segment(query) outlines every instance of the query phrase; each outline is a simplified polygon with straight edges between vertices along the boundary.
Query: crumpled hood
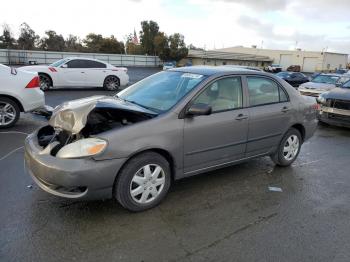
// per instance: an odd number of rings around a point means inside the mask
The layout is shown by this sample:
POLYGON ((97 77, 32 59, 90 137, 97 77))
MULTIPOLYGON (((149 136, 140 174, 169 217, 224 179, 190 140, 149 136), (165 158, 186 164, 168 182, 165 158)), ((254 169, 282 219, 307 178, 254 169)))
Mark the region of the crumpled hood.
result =
POLYGON ((301 85, 299 86, 302 88, 314 90, 322 90, 327 91, 332 89, 336 87, 335 86, 334 84, 320 83, 310 82, 308 82, 301 85))
POLYGON ((326 93, 325 93, 321 96, 324 97, 326 99, 346 100, 348 100, 350 103, 350 88, 335 88, 330 91, 326 93))
POLYGON ((77 134, 83 129, 86 124, 89 113, 95 108, 109 108, 118 109, 122 111, 130 111, 142 113, 150 115, 156 115, 156 113, 152 111, 148 110, 144 108, 118 98, 107 96, 94 96, 66 102, 60 105, 55 108, 51 117, 49 123, 52 127, 65 130, 70 132, 73 134, 77 134))

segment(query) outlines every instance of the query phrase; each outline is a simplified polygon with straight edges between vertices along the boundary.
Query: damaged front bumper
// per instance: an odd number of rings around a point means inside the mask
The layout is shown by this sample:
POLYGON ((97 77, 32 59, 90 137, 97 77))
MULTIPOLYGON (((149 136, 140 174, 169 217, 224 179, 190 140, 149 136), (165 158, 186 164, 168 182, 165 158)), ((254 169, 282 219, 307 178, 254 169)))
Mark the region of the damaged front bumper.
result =
POLYGON ((321 107, 318 113, 318 119, 322 122, 332 125, 343 127, 350 127, 350 110, 347 110, 330 107, 325 106, 321 106, 321 107))
POLYGON ((126 159, 114 159, 97 161, 92 158, 70 159, 61 159, 51 155, 50 150, 46 150, 41 147, 38 142, 37 131, 25 138, 25 163, 26 169, 38 186, 48 193, 61 197, 75 199, 79 198, 92 199, 111 198, 114 181, 117 174, 126 159))

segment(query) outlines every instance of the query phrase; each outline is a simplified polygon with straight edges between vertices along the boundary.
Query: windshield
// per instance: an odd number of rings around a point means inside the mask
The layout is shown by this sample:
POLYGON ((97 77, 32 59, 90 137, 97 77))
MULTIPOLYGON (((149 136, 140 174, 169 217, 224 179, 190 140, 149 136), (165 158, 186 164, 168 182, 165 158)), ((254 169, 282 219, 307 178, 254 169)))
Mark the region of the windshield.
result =
POLYGON ((160 113, 167 111, 179 101, 189 92, 201 82, 205 79, 205 76, 198 74, 170 71, 163 71, 142 80, 118 93, 117 96, 122 99, 139 105, 150 110, 160 113))
POLYGON ((323 75, 319 75, 315 77, 312 81, 313 82, 318 83, 335 84, 339 78, 339 76, 323 75))
POLYGON ((350 88, 350 81, 347 82, 342 85, 343 88, 350 88))
POLYGON ((350 76, 344 76, 340 77, 338 81, 337 82, 337 83, 342 84, 350 80, 350 76))
POLYGON ((53 67, 58 67, 67 62, 68 61, 70 60, 68 59, 62 59, 60 60, 59 60, 49 65, 53 67))

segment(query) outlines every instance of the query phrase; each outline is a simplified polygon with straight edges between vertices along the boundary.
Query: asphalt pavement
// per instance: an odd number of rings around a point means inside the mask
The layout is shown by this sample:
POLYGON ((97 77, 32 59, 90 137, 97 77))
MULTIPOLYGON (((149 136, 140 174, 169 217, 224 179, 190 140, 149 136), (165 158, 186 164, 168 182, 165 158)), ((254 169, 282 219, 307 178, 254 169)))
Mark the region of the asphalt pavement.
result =
MULTIPOLYGON (((36 186, 23 168, 23 141, 27 134, 46 123, 24 114, 16 126, 7 130, 0 130, 0 261, 272 261, 335 261, 350 261, 350 167, 350 130, 321 125, 311 139, 304 144, 297 160, 290 168, 277 168, 268 157, 256 159, 246 163, 185 179, 175 183, 166 199, 157 208, 141 213, 131 213, 122 208, 114 200, 96 201, 78 201, 62 199, 49 195, 36 186), (269 191, 269 187, 281 188, 282 192, 269 191)), ((47 103, 53 106, 70 99, 99 94, 109 94, 109 92, 95 89, 64 90, 47 91, 47 103)), ((135 79, 140 76, 135 71, 135 79)))

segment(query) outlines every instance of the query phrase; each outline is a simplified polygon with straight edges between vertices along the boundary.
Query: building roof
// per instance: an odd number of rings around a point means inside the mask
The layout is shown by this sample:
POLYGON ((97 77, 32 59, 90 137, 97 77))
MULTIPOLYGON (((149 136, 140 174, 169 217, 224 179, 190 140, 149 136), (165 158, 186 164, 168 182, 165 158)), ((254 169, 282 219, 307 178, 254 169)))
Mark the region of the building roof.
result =
POLYGON ((200 66, 196 66, 180 67, 167 70, 170 71, 174 71, 188 73, 204 75, 208 76, 213 75, 219 73, 247 73, 262 74, 266 74, 266 73, 254 70, 236 67, 222 66, 210 66, 198 65, 200 66))
POLYGON ((209 51, 193 50, 189 50, 188 56, 186 57, 191 58, 214 59, 230 60, 247 61, 258 61, 271 62, 272 60, 270 57, 257 55, 238 53, 229 52, 215 51, 216 50, 209 51))
POLYGON ((241 52, 242 51, 246 50, 246 52, 250 52, 253 51, 259 53, 257 52, 264 51, 270 52, 283 53, 287 52, 289 53, 302 52, 318 54, 324 54, 322 53, 329 54, 343 55, 347 55, 349 54, 334 52, 324 50, 320 51, 313 51, 298 49, 292 50, 274 49, 262 48, 250 47, 238 46, 234 46, 232 47, 222 48, 215 51, 226 52, 234 52, 238 50, 241 52))

